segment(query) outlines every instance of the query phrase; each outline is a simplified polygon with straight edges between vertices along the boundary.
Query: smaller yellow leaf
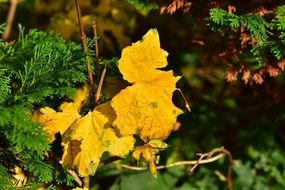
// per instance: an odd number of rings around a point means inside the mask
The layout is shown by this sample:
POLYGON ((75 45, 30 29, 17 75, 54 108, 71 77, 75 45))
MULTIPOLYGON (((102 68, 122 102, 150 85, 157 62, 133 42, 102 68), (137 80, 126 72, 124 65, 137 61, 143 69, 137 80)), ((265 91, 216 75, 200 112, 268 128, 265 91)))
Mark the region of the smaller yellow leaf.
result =
POLYGON ((94 175, 99 164, 102 154, 107 151, 114 155, 122 157, 126 156, 133 148, 135 140, 132 136, 118 137, 111 127, 114 120, 116 116, 112 108, 109 103, 102 104, 96 107, 94 111, 90 112, 85 116, 81 118, 76 120, 72 125, 63 135, 63 139, 64 153, 62 158, 63 164, 69 168, 76 168, 80 176, 85 177, 83 176, 94 175))
POLYGON ((64 165, 70 168, 76 167, 78 171, 80 176, 94 175, 97 168, 99 164, 101 155, 103 154, 103 149, 100 144, 100 135, 101 131, 100 126, 96 125, 91 113, 90 111, 87 115, 77 120, 66 132, 63 137, 64 153, 62 159, 64 165))
POLYGON ((62 134, 66 131, 75 120, 81 117, 79 113, 77 111, 76 112, 77 108, 73 103, 64 103, 62 106, 62 112, 57 112, 54 110, 48 107, 42 108, 38 111, 33 113, 32 115, 32 119, 42 124, 43 124, 45 130, 50 134, 49 137, 50 142, 52 142, 55 138, 55 134, 59 132, 62 134))
POLYGON ((160 140, 158 139, 153 139, 148 142, 149 143, 142 145, 144 146, 136 147, 132 155, 138 161, 142 159, 147 166, 148 166, 149 170, 155 178, 157 175, 157 173, 155 164, 158 163, 159 159, 159 157, 157 154, 162 150, 163 150, 168 147, 168 145, 160 140))
POLYGON ((55 138, 55 134, 59 132, 62 134, 79 118, 82 116, 79 113, 82 106, 87 99, 89 93, 87 85, 86 85, 76 91, 76 94, 73 102, 63 102, 60 107, 58 112, 57 112, 51 108, 48 107, 42 108, 38 111, 34 112, 32 115, 32 119, 44 125, 44 129, 50 134, 48 139, 52 142, 55 138))
POLYGON ((142 159, 144 162, 148 167, 153 176, 156 177, 157 173, 155 165, 156 161, 157 163, 158 156, 155 155, 159 153, 159 150, 155 148, 152 148, 150 145, 146 144, 145 145, 138 147, 135 149, 132 155, 138 161, 142 159))

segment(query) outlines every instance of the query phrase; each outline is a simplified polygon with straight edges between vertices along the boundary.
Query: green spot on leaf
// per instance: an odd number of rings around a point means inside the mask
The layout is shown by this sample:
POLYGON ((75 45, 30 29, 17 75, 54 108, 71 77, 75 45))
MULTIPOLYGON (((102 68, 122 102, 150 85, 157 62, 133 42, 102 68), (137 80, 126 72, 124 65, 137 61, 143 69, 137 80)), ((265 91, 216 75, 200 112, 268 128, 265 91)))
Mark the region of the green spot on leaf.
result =
POLYGON ((157 101, 155 102, 151 102, 151 106, 154 108, 157 108, 158 106, 158 102, 157 101))

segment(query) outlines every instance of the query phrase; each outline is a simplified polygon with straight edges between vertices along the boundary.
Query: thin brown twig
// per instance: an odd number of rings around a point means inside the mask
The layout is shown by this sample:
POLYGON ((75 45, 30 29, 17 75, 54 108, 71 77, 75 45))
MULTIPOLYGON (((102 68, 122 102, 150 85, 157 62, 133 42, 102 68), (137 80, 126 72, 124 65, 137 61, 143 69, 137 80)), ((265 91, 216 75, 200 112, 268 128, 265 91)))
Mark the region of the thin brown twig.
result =
POLYGON ((95 52, 96 58, 95 65, 95 69, 97 69, 97 72, 96 72, 98 84, 95 97, 95 101, 94 102, 95 106, 99 104, 102 88, 106 73, 107 67, 106 69, 106 65, 105 65, 100 78, 99 77, 100 68, 99 63, 99 55, 98 38, 97 29, 97 25, 95 20, 92 21, 92 26, 94 34, 95 42, 95 52))
POLYGON ((87 53, 86 35, 85 34, 83 26, 81 22, 81 13, 80 6, 78 2, 78 0, 75 0, 75 1, 77 16, 78 23, 81 37, 81 42, 84 53, 87 53))
POLYGON ((215 169, 214 173, 221 181, 226 182, 227 182, 227 177, 224 176, 220 171, 216 170, 215 169))
POLYGON ((231 153, 223 147, 219 147, 221 148, 216 148, 207 153, 198 154, 200 155, 200 157, 196 164, 191 168, 188 171, 192 173, 194 170, 199 164, 199 160, 205 158, 205 157, 210 158, 215 154, 217 153, 221 153, 225 155, 227 155, 228 159, 229 159, 229 163, 227 173, 227 181, 226 179, 227 185, 229 190, 233 190, 232 181, 232 169, 233 159, 231 153))
POLYGON ((208 153, 205 153, 201 154, 197 154, 201 156, 200 157, 197 161, 188 171, 189 173, 193 173, 196 168, 199 166, 197 165, 200 165, 202 160, 206 157, 208 157, 208 153))
POLYGON ((97 24, 95 20, 92 21, 92 26, 94 35, 95 43, 95 54, 96 58, 95 65, 95 70, 97 70, 97 81, 99 81, 99 67, 100 69, 99 64, 99 50, 98 39, 97 28, 97 24))
POLYGON ((210 158, 215 154, 217 153, 221 153, 222 152, 224 155, 224 152, 221 151, 224 149, 224 147, 219 147, 221 148, 216 148, 207 153, 198 153, 197 155, 201 157, 199 158, 194 166, 188 170, 189 173, 193 173, 193 172, 197 166, 198 166, 200 161, 205 158, 205 157, 210 158))
POLYGON ((17 7, 18 3, 19 3, 18 0, 10 0, 10 6, 8 16, 6 22, 7 25, 6 25, 2 38, 5 42, 8 39, 11 32, 11 30, 13 23, 17 7))
POLYGON ((234 160, 233 162, 233 158, 230 152, 227 150, 223 148, 222 150, 221 148, 221 152, 222 152, 227 155, 229 162, 229 164, 227 174, 227 182, 228 188, 229 190, 233 190, 232 179, 232 167, 234 160))
MULTIPOLYGON (((192 160, 188 161, 179 161, 171 164, 165 165, 161 165, 156 167, 157 170, 165 169, 182 165, 195 165, 197 162, 197 160, 192 160)), ((218 160, 223 157, 224 157, 224 154, 222 153, 213 157, 205 159, 200 160, 199 164, 205 164, 217 161, 218 160)), ((123 164, 122 163, 122 167, 128 169, 140 171, 143 171, 148 169, 147 167, 143 167, 131 166, 123 164)))
MULTIPOLYGON (((198 160, 182 161, 176 162, 171 164, 158 166, 156 168, 157 170, 169 168, 181 165, 194 165, 187 171, 191 173, 192 173, 198 165, 205 164, 217 161, 218 160, 226 155, 227 156, 229 160, 229 164, 227 174, 226 180, 228 189, 231 190, 233 190, 232 181, 232 169, 233 159, 231 153, 223 147, 219 147, 221 148, 216 148, 207 153, 199 153, 198 155, 200 156, 198 160), (215 156, 213 155, 218 154, 215 156)), ((149 169, 146 167, 139 167, 122 164, 122 167, 127 169, 141 171, 149 169)))
POLYGON ((91 91, 93 94, 94 100, 93 100, 95 104, 94 87, 94 82, 93 78, 92 71, 90 64, 87 58, 87 53, 88 51, 86 39, 86 34, 85 34, 83 26, 81 22, 81 15, 80 6, 78 2, 78 0, 75 0, 75 1, 77 16, 78 23, 81 37, 81 41, 82 47, 84 53, 85 59, 87 63, 86 68, 87 66, 88 77, 91 89, 91 91))

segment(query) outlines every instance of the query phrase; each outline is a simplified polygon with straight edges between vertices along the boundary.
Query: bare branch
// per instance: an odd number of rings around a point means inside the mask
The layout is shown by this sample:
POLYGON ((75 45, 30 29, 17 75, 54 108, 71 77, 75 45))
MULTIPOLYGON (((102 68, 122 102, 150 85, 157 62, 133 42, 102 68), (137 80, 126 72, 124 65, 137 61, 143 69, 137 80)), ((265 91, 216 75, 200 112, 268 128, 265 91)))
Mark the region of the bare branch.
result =
POLYGON ((95 106, 99 104, 101 93, 102 88, 106 73, 107 68, 105 64, 104 70, 102 72, 99 83, 97 89, 95 97, 95 106))
POLYGON ((206 157, 208 158, 211 158, 214 154, 218 153, 223 154, 228 156, 229 162, 227 174, 227 180, 226 178, 227 185, 229 190, 233 190, 232 183, 232 169, 233 159, 231 153, 223 147, 219 147, 221 148, 216 148, 211 151, 207 153, 197 154, 201 157, 197 160, 197 162, 193 167, 188 170, 191 174, 192 173, 196 167, 200 164, 200 160, 204 160, 202 159, 206 157))
POLYGON ((5 42, 8 39, 11 32, 11 30, 13 23, 16 11, 17 6, 19 2, 17 1, 19 0, 10 0, 10 6, 8 16, 6 22, 7 25, 6 25, 2 38, 5 42))
POLYGON ((97 83, 99 80, 99 73, 98 75, 100 67, 99 66, 99 50, 98 39, 97 28, 97 24, 95 20, 93 21, 92 22, 92 26, 94 35, 95 45, 95 54, 96 58, 95 65, 95 70, 97 70, 97 83))
MULTIPOLYGON (((161 165, 156 167, 157 170, 159 170, 174 167, 182 165, 195 165, 197 162, 197 160, 191 160, 189 161, 179 161, 171 164, 165 165, 161 165)), ((199 164, 206 164, 217 161, 218 160, 223 157, 224 157, 224 154, 222 153, 211 158, 203 159, 205 160, 200 160, 199 164)), ((141 167, 131 166, 123 164, 122 163, 122 167, 128 169, 140 171, 143 171, 149 169, 146 167, 141 167)))
MULTIPOLYGON (((229 164, 227 174, 226 180, 227 184, 229 190, 233 190, 232 183, 232 169, 233 159, 231 153, 223 147, 219 147, 221 148, 216 148, 207 153, 199 153, 198 155, 200 156, 198 160, 183 161, 179 161, 171 164, 158 166, 156 168, 157 170, 169 168, 181 165, 193 165, 188 171, 189 173, 193 173, 194 171, 198 166, 198 165, 205 164, 206 164, 217 161, 218 160, 226 155, 227 156, 229 160, 229 164), (213 155, 218 154, 215 156, 213 155)), ((147 170, 149 168, 145 167, 139 167, 122 164, 122 167, 127 169, 139 171, 147 170)), ((218 173, 221 179, 222 174, 220 173, 218 173)))
POLYGON ((91 89, 92 94, 94 98, 94 102, 95 104, 94 87, 94 82, 91 67, 89 62, 87 58, 87 51, 88 53, 86 38, 86 34, 85 34, 83 26, 81 22, 81 15, 80 6, 78 2, 78 0, 75 0, 76 9, 77 13, 77 18, 79 26, 80 33, 81 37, 81 41, 82 47, 84 53, 85 59, 87 63, 86 68, 87 66, 88 77, 91 89))
POLYGON ((193 173, 194 171, 198 166, 199 165, 200 165, 202 160, 206 157, 208 157, 208 153, 203 153, 205 154, 197 154, 201 156, 200 157, 197 161, 193 166, 194 167, 191 167, 188 171, 189 173, 193 173))

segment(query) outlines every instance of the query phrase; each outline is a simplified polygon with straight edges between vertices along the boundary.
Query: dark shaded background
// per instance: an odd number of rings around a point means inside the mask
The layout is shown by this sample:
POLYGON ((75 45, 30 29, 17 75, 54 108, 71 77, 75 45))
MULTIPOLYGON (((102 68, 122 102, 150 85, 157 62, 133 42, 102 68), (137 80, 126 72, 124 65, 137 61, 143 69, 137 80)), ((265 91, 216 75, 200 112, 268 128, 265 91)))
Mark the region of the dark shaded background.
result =
MULTIPOLYGON (((265 82, 261 85, 253 84, 245 84, 240 80, 230 83, 225 80, 225 75, 227 68, 224 58, 217 56, 229 47, 230 39, 230 34, 211 31, 207 24, 207 19, 211 5, 208 1, 197 1, 189 13, 183 14, 181 10, 172 15, 160 15, 158 10, 154 10, 147 13, 139 11, 125 1, 95 0, 91 1, 87 0, 81 2, 83 20, 88 36, 93 37, 90 23, 94 18, 97 22, 100 38, 100 55, 105 58, 120 57, 121 50, 132 42, 139 40, 151 28, 158 28, 162 48, 169 52, 169 69, 173 69, 177 75, 183 76, 178 85, 191 105, 191 113, 187 112, 184 102, 179 93, 175 93, 174 100, 179 107, 184 109, 186 113, 177 118, 182 125, 179 129, 171 134, 167 141, 171 146, 161 154, 161 164, 170 163, 181 160, 191 160, 197 158, 196 153, 209 151, 214 148, 223 146, 231 152, 235 161, 233 168, 234 180, 234 189, 285 189, 285 181, 284 127, 285 122, 284 73, 276 78, 265 78, 265 82)), ((219 176, 219 172, 226 176, 228 163, 225 158, 214 163, 199 166, 191 176, 186 172, 187 166, 174 168, 161 171, 156 181, 146 172, 131 171, 123 170, 115 164, 99 169, 92 182, 92 189, 166 189, 226 189, 226 184, 219 176)), ((35 28, 46 31, 53 31, 62 34, 64 38, 79 42, 80 37, 78 29, 73 1, 30 0, 32 1, 24 1, 19 4, 10 40, 17 38, 17 24, 20 23, 28 29, 35 28)), ((239 1, 236 5, 238 14, 251 12, 257 7, 261 5, 268 7, 283 3, 280 1, 252 1, 239 1)), ((1 23, 5 22, 9 4, 0 4, 1 23)))

